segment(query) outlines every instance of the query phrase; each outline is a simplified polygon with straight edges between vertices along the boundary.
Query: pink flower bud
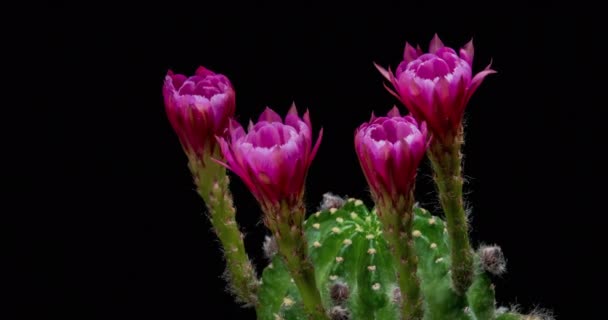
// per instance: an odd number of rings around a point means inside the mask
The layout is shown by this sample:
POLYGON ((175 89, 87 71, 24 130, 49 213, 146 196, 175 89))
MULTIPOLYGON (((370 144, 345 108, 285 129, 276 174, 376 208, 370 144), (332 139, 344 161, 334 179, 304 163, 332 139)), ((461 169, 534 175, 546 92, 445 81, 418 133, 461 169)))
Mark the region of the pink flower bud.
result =
POLYGON ((199 67, 194 76, 189 77, 169 71, 165 79, 163 90, 166 111, 170 122, 187 154, 202 160, 204 154, 211 155, 216 143, 215 135, 222 135, 228 126, 229 120, 235 113, 235 92, 228 78, 223 75, 215 73, 203 67, 199 67))
POLYGON ((272 109, 268 108, 263 112, 255 124, 250 123, 247 133, 237 121, 231 120, 229 128, 229 136, 225 138, 217 137, 226 161, 223 165, 234 172, 242 179, 266 212, 270 212, 283 200, 292 208, 301 203, 306 178, 309 167, 318 149, 322 135, 321 131, 313 148, 312 141, 312 128, 308 110, 301 119, 294 104, 290 110, 284 121, 272 109))
POLYGON ((394 200, 398 199, 401 195, 408 196, 414 186, 416 173, 418 167, 425 154, 428 144, 426 124, 420 124, 411 116, 401 116, 397 108, 393 107, 386 117, 377 117, 373 115, 370 121, 361 125, 355 132, 355 147, 360 163, 373 195, 376 200, 387 198, 394 200))
POLYGON ((426 122, 434 137, 442 141, 451 135, 455 135, 461 124, 465 108, 473 94, 487 75, 496 72, 489 67, 472 77, 472 66, 474 51, 472 40, 463 47, 458 53, 451 48, 445 46, 436 34, 429 47, 429 53, 423 53, 419 46, 416 50, 407 42, 404 52, 404 59, 397 68, 394 73, 377 66, 382 75, 391 83, 395 91, 388 89, 391 93, 398 97, 406 107, 417 120, 426 122))

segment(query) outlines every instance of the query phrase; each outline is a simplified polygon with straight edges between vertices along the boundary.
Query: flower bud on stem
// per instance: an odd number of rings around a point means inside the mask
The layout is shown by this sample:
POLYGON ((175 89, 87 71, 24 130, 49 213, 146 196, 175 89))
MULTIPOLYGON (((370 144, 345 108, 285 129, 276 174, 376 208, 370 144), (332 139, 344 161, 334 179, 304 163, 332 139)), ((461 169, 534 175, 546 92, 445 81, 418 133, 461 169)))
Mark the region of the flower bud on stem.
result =
POLYGON ((403 320, 421 320, 424 315, 423 299, 417 274, 418 261, 412 236, 413 228, 413 211, 415 179, 418 166, 424 155, 428 145, 427 127, 424 123, 419 124, 412 116, 401 117, 398 110, 395 106, 385 117, 377 118, 373 115, 370 122, 362 124, 355 133, 355 147, 363 170, 371 190, 389 247, 396 260, 397 268, 397 275, 400 291, 403 298, 401 305, 401 315, 403 320))

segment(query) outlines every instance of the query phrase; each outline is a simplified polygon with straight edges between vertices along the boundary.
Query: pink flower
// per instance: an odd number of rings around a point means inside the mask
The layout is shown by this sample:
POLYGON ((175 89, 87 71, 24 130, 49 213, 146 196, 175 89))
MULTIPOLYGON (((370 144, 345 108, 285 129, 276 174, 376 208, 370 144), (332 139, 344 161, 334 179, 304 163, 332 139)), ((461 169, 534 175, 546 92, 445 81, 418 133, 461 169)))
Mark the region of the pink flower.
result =
POLYGON ((322 129, 314 147, 312 143, 312 128, 308 110, 301 119, 294 104, 289 111, 284 122, 272 109, 268 108, 260 115, 258 122, 254 124, 250 122, 247 133, 236 121, 232 120, 230 124, 229 135, 226 139, 218 138, 222 152, 226 160, 225 166, 241 178, 260 203, 267 213, 282 201, 286 201, 287 205, 292 208, 301 202, 306 178, 309 167, 319 147, 322 135, 322 129))
POLYGON ((373 195, 376 200, 382 199, 387 195, 389 199, 397 200, 400 195, 408 196, 415 183, 416 172, 420 162, 424 157, 428 144, 428 137, 426 125, 422 122, 421 126, 412 116, 401 116, 397 108, 393 107, 386 117, 380 117, 376 118, 373 113, 370 121, 361 125, 355 132, 355 147, 360 163, 373 195))
POLYGON ((429 53, 424 54, 419 47, 415 49, 407 42, 404 52, 404 59, 394 72, 377 67, 384 77, 391 82, 395 90, 387 89, 394 95, 398 97, 418 121, 425 121, 435 138, 442 140, 449 137, 457 132, 461 124, 465 108, 473 94, 487 75, 496 72, 489 67, 472 77, 472 66, 474 51, 472 40, 461 49, 458 54, 451 48, 445 46, 436 34, 429 47, 429 53))
POLYGON ((187 154, 202 160, 205 154, 209 155, 213 152, 216 142, 215 135, 222 135, 228 126, 229 120, 235 113, 235 92, 228 78, 223 75, 215 73, 201 66, 196 71, 194 76, 189 77, 169 71, 165 79, 163 90, 166 111, 170 122, 187 154))

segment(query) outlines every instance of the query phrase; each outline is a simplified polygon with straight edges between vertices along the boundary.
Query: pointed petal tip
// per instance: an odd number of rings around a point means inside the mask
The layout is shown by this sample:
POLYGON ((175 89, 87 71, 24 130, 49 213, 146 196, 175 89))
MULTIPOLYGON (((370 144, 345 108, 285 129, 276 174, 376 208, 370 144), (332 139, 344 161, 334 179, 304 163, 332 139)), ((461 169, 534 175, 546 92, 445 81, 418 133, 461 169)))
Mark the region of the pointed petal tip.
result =
POLYGON ((258 119, 258 121, 275 122, 282 122, 281 118, 273 109, 268 106, 266 106, 264 110, 260 115, 258 119))
POLYGON ((434 36, 431 41, 429 47, 429 51, 430 53, 434 53, 439 49, 445 46, 436 32, 434 35, 434 36))
POLYGON ((498 72, 496 71, 491 69, 491 67, 493 63, 493 58, 491 58, 490 61, 490 63, 486 66, 484 70, 491 70, 495 72, 498 72))
MULTIPOLYGON (((304 121, 308 126, 311 130, 312 132, 312 124, 311 122, 309 109, 306 109, 305 114, 304 112, 303 119, 304 121)), ((296 115, 297 117, 297 112, 296 115)))
POLYGON ((295 114, 297 115, 298 113, 297 108, 295 102, 296 101, 292 101, 290 108, 288 112, 288 114, 295 114))
POLYGON ((322 127, 319 132, 316 143, 315 144, 312 150, 309 158, 308 165, 310 165, 310 164, 315 157, 317 153, 321 143, 323 135, 324 129, 323 127, 322 127))
POLYGON ((474 57, 474 49, 473 40, 471 37, 471 40, 460 49, 459 54, 460 57, 469 63, 470 66, 472 66, 474 57))
POLYGON ((393 105, 393 106, 389 112, 387 114, 388 117, 401 117, 400 111, 399 110, 396 105, 393 105))
POLYGON ((422 53, 420 49, 415 49, 410 43, 406 41, 406 44, 404 50, 403 57, 404 61, 408 63, 418 58, 422 53))
POLYGON ((368 122, 371 122, 375 120, 377 118, 374 111, 371 112, 370 121, 368 122))
POLYGON ((310 117, 310 112, 308 108, 306 108, 304 113, 303 116, 306 117, 310 117))
POLYGON ((375 62, 373 62, 373 64, 375 67, 386 80, 390 81, 390 76, 389 71, 375 62))
POLYGON ((198 75, 203 75, 216 74, 213 71, 203 66, 200 66, 196 69, 195 74, 198 75))

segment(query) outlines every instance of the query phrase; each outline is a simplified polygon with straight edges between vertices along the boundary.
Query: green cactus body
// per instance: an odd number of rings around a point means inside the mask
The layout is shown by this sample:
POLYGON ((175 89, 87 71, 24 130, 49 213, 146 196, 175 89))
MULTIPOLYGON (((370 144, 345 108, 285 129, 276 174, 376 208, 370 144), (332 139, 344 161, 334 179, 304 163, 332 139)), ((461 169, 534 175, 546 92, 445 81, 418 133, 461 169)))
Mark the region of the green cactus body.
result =
MULTIPOLYGON (((330 297, 330 287, 339 282, 348 285, 349 296, 343 305, 350 314, 350 319, 399 319, 399 306, 400 296, 395 276, 395 263, 387 247, 386 241, 383 237, 380 222, 375 212, 370 212, 360 200, 349 199, 342 207, 317 212, 309 217, 305 223, 305 229, 311 259, 316 269, 316 279, 326 311, 337 305, 330 297)), ((459 296, 452 290, 449 269, 449 245, 444 221, 421 208, 414 208, 415 215, 413 235, 419 260, 418 276, 420 277, 425 301, 425 320, 462 319, 479 320, 494 319, 494 297, 489 280, 484 272, 478 272, 469 296, 459 296)), ((275 256, 272 262, 264 271, 259 294, 258 319, 306 319, 301 306, 298 292, 288 272, 279 256, 275 256)))

